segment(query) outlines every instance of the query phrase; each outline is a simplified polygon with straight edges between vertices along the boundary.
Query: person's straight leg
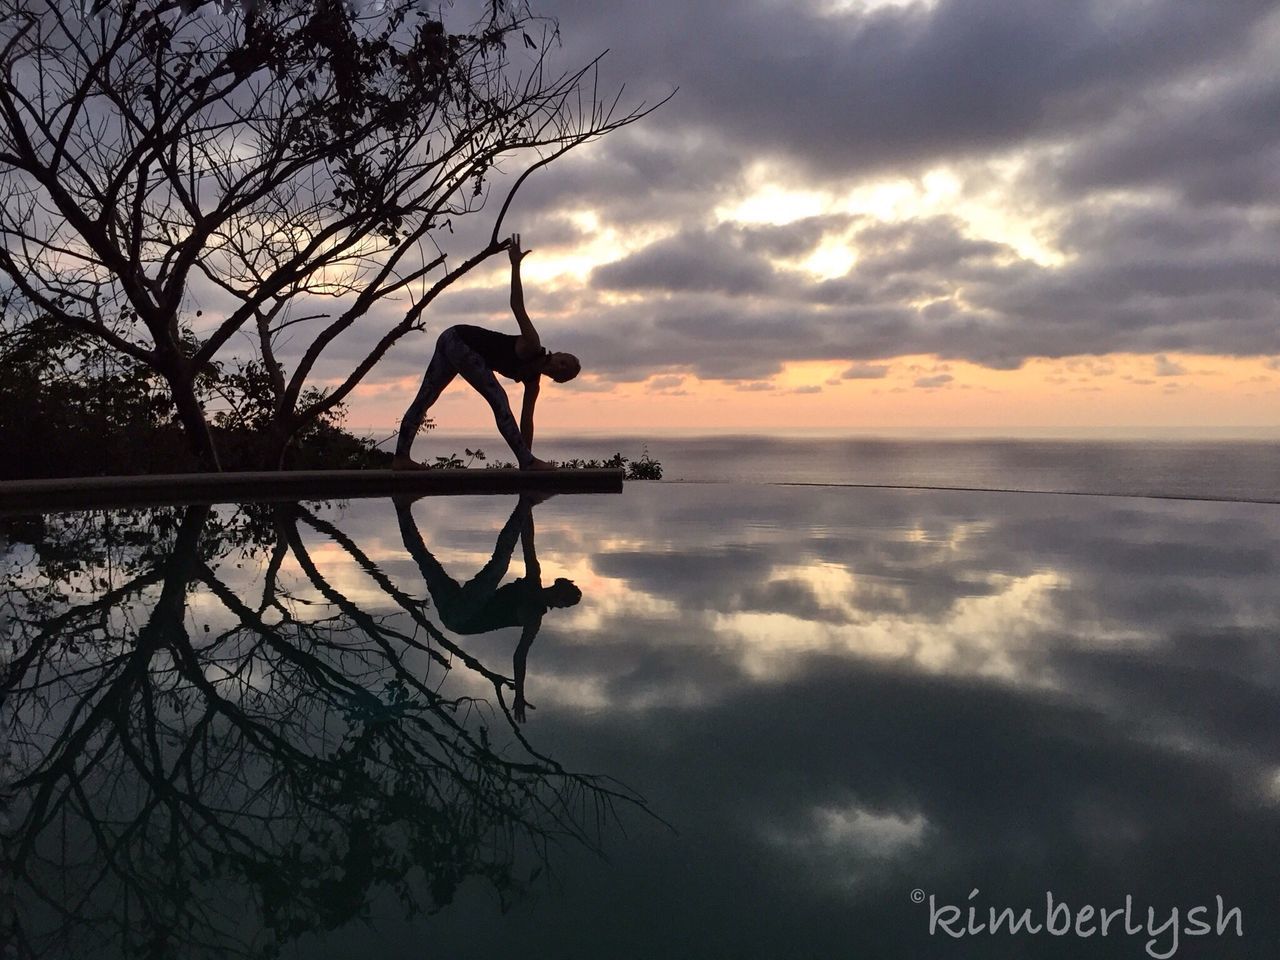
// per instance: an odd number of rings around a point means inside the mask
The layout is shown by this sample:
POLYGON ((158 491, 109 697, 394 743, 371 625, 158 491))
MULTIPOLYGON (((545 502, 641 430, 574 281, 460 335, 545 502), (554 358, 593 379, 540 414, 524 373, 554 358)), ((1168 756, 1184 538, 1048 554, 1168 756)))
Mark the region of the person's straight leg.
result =
POLYGON ((510 517, 499 534, 491 558, 476 575, 460 587, 457 596, 458 609, 467 609, 477 614, 492 598, 506 577, 516 544, 519 539, 526 510, 519 501, 510 517))
POLYGON ((417 565, 444 624, 452 630, 452 615, 462 590, 461 585, 451 577, 426 546, 413 519, 410 507, 403 503, 396 503, 396 509, 398 522, 403 542, 417 565))
POLYGON ((484 397, 491 407, 499 431, 515 455, 520 468, 526 468, 534 458, 524 441, 510 407, 506 393, 484 360, 458 337, 450 338, 446 343, 442 335, 442 344, 454 369, 475 389, 484 397))
POLYGON ((426 416, 427 411, 458 373, 450 360, 445 345, 449 339, 457 337, 450 327, 441 334, 419 390, 402 419, 396 450, 396 457, 408 457, 415 438, 426 416))

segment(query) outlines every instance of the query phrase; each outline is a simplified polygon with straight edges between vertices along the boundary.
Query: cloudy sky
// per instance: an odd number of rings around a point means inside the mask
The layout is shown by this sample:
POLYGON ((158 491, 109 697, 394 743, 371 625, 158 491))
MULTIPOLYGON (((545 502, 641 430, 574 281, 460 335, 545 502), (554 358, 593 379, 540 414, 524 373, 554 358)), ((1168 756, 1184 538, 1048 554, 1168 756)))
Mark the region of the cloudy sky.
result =
MULTIPOLYGON (((566 66, 609 48, 602 80, 650 103, 679 88, 673 99, 645 121, 534 174, 508 219, 535 252, 526 263, 527 302, 549 346, 580 353, 586 373, 576 384, 542 391, 539 427, 549 432, 743 429, 868 431, 978 429, 1012 433, 1069 428, 1100 432, 1119 427, 1274 428, 1280 421, 1280 3, 1274 0, 740 0, 734 3, 547 0, 537 8, 559 19, 566 66)), ((439 302, 431 333, 397 347, 352 404, 352 424, 395 424, 415 387, 435 332, 454 321, 506 326, 505 270, 497 264, 439 302)), ((488 427, 488 408, 459 385, 434 410, 444 428, 488 427)))

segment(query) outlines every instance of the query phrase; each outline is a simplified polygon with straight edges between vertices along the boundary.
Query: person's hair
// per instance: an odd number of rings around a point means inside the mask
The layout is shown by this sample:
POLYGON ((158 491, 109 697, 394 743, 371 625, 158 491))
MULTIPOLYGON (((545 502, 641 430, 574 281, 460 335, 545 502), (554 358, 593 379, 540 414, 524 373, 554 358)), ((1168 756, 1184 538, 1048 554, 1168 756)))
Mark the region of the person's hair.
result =
POLYGON ((551 586, 544 588, 544 595, 549 605, 556 607, 569 607, 577 604, 582 599, 582 592, 573 582, 565 578, 557 578, 551 586))
POLYGON ((562 383, 567 382, 575 378, 580 373, 581 365, 577 357, 572 354, 562 352, 558 352, 554 355, 565 358, 568 368, 568 372, 563 375, 552 375, 552 379, 562 383))

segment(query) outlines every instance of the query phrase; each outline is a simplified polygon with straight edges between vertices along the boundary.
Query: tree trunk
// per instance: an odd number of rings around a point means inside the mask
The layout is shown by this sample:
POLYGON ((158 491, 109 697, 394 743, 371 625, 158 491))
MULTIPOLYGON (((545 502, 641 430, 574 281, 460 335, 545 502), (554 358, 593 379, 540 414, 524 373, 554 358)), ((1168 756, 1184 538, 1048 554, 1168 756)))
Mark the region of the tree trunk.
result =
POLYGON ((268 429, 266 439, 264 461, 264 468, 275 470, 284 470, 286 454, 298 429, 292 418, 286 418, 278 413, 268 429))
POLYGON ((202 406, 196 396, 193 381, 190 376, 165 372, 164 376, 170 387, 179 420, 183 427, 184 433, 201 469, 212 472, 221 472, 222 468, 215 444, 202 406))

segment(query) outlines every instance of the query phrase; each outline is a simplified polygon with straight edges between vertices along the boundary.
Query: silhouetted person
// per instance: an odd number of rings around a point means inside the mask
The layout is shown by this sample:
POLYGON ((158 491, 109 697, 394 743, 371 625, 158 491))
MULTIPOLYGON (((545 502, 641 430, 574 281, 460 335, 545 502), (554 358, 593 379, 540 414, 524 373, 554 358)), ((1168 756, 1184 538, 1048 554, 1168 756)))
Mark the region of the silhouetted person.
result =
POLYGON ((412 517, 408 500, 396 499, 396 508, 403 542, 421 571, 442 624, 453 633, 478 634, 513 626, 521 627, 521 636, 513 657, 515 689, 514 715, 522 723, 525 717, 524 685, 527 655, 548 609, 573 606, 581 600, 581 591, 572 581, 558 577, 552 585, 544 587, 534 544, 533 505, 537 500, 522 494, 515 509, 499 534, 492 557, 472 579, 463 584, 452 578, 427 548, 412 517), (507 573, 517 538, 522 541, 526 575, 502 585, 507 573))
POLYGON ((411 445, 429 410, 452 380, 459 374, 486 399, 493 411, 497 427, 514 454, 521 469, 555 469, 555 465, 533 456, 534 410, 543 374, 563 383, 575 378, 581 369, 577 357, 568 353, 547 351, 525 309, 520 274, 521 260, 532 251, 521 251, 519 233, 505 241, 511 264, 511 307, 521 333, 516 336, 469 325, 457 325, 442 331, 420 388, 402 420, 392 469, 423 469, 410 456, 411 445), (495 371, 525 386, 520 426, 516 425, 505 391, 494 376, 495 371))

